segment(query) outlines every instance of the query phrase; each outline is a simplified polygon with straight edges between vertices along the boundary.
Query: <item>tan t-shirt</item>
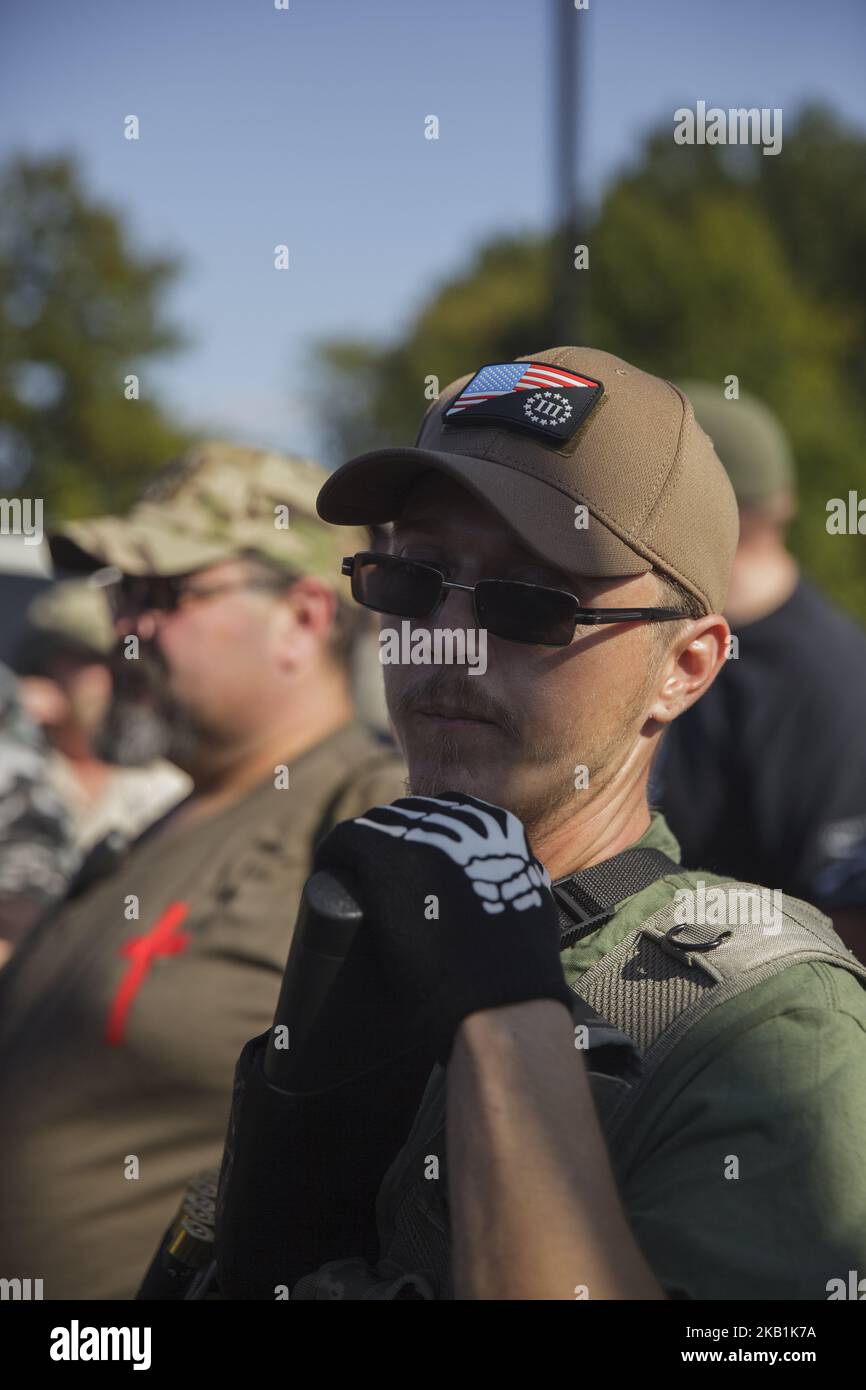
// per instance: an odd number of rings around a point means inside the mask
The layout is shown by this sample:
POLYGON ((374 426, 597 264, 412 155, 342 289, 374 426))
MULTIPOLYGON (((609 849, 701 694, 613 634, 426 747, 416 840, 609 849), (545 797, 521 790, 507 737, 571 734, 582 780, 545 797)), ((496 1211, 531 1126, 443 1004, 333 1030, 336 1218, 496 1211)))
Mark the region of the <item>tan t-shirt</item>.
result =
POLYGON ((66 903, 30 937, 0 977, 0 1106, 6 1138, 0 1150, 0 1276, 41 1278, 50 1298, 132 1298, 191 1174, 219 1162, 227 1122, 234 1065, 246 1040, 270 1027, 311 852, 325 816, 330 824, 405 794, 404 770, 395 753, 353 721, 289 765, 287 789, 268 782, 222 813, 188 828, 154 827, 139 839, 111 874, 66 903))

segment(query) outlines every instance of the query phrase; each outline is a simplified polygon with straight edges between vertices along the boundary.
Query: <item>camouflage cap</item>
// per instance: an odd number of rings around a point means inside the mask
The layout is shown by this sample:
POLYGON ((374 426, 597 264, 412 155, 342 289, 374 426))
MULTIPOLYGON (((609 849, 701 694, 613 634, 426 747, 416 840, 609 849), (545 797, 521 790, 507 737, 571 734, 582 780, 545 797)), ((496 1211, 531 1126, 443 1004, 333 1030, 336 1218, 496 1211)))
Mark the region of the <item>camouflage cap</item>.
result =
POLYGON ((249 550, 285 566, 291 572, 318 575, 341 589, 340 562, 346 551, 366 549, 369 539, 362 529, 348 538, 344 529, 327 525, 316 514, 316 497, 329 473, 312 460, 215 440, 196 444, 154 476, 126 517, 108 516, 67 522, 53 531, 48 540, 55 564, 67 570, 88 571, 109 565, 131 575, 170 575, 188 573, 249 550))

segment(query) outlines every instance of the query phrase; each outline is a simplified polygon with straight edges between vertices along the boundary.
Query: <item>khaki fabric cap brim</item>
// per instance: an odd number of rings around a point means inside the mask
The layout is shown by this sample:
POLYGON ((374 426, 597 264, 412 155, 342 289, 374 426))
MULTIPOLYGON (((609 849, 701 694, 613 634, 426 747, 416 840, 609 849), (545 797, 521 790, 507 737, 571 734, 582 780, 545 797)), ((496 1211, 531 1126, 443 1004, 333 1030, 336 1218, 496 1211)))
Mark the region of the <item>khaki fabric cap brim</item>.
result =
POLYGON ((621 540, 611 528, 591 514, 586 529, 575 529, 574 500, 550 484, 504 464, 477 457, 416 448, 387 448, 360 455, 344 464, 323 485, 316 504, 320 516, 328 522, 345 525, 374 524, 396 520, 412 487, 430 469, 448 475, 492 508, 533 551, 564 570, 592 577, 638 575, 652 570, 652 563, 621 540))
POLYGON ((175 575, 187 573, 235 556, 238 552, 238 545, 194 537, 186 530, 180 533, 167 524, 163 514, 151 524, 139 519, 130 520, 109 516, 66 523, 50 535, 49 546, 54 563, 60 568, 80 572, 88 572, 112 565, 129 575, 175 575))

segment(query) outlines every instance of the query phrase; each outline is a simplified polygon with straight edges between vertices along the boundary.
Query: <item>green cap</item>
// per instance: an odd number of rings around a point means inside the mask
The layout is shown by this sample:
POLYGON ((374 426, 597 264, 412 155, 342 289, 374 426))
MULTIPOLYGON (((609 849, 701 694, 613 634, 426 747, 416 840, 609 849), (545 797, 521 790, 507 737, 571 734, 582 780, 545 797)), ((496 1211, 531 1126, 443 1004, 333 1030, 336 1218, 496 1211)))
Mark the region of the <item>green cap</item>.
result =
POLYGON ((28 606, 27 618, 31 627, 41 633, 67 640, 100 655, 107 655, 115 645, 116 637, 108 604, 103 588, 86 579, 70 579, 55 584, 37 595, 28 606))
POLYGON ((193 446, 153 477, 127 516, 106 516, 69 522, 54 530, 48 539, 55 565, 70 570, 89 571, 111 565, 131 575, 170 575, 188 573, 249 550, 284 565, 288 571, 329 579, 339 588, 342 555, 369 547, 365 531, 347 537, 344 529, 328 525, 316 515, 316 496, 329 474, 322 466, 308 459, 217 441, 206 441, 193 446))
POLYGON ((760 400, 744 393, 732 401, 726 398, 721 387, 698 381, 687 381, 678 383, 691 402, 698 423, 713 442, 714 447, 730 478, 738 503, 745 505, 759 502, 787 491, 796 492, 795 466, 788 439, 778 419, 760 400))

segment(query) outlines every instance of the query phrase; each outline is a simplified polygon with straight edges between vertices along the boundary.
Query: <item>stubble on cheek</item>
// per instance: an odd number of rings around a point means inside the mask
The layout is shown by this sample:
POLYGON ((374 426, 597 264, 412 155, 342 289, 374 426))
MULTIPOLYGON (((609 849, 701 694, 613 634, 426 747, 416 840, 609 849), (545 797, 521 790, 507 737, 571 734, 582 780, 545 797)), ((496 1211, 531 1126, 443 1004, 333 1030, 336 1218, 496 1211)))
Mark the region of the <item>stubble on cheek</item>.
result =
POLYGON ((641 721, 643 689, 614 717, 600 720, 597 709, 568 715, 564 703, 536 710, 536 718, 521 720, 522 736, 517 739, 497 739, 495 753, 488 740, 474 742, 465 735, 421 734, 416 720, 400 721, 398 730, 409 768, 409 784, 412 794, 433 796, 448 790, 460 790, 507 807, 535 833, 587 808, 615 777, 632 744, 632 725, 641 721), (577 790, 577 770, 586 768, 585 789, 577 790))

